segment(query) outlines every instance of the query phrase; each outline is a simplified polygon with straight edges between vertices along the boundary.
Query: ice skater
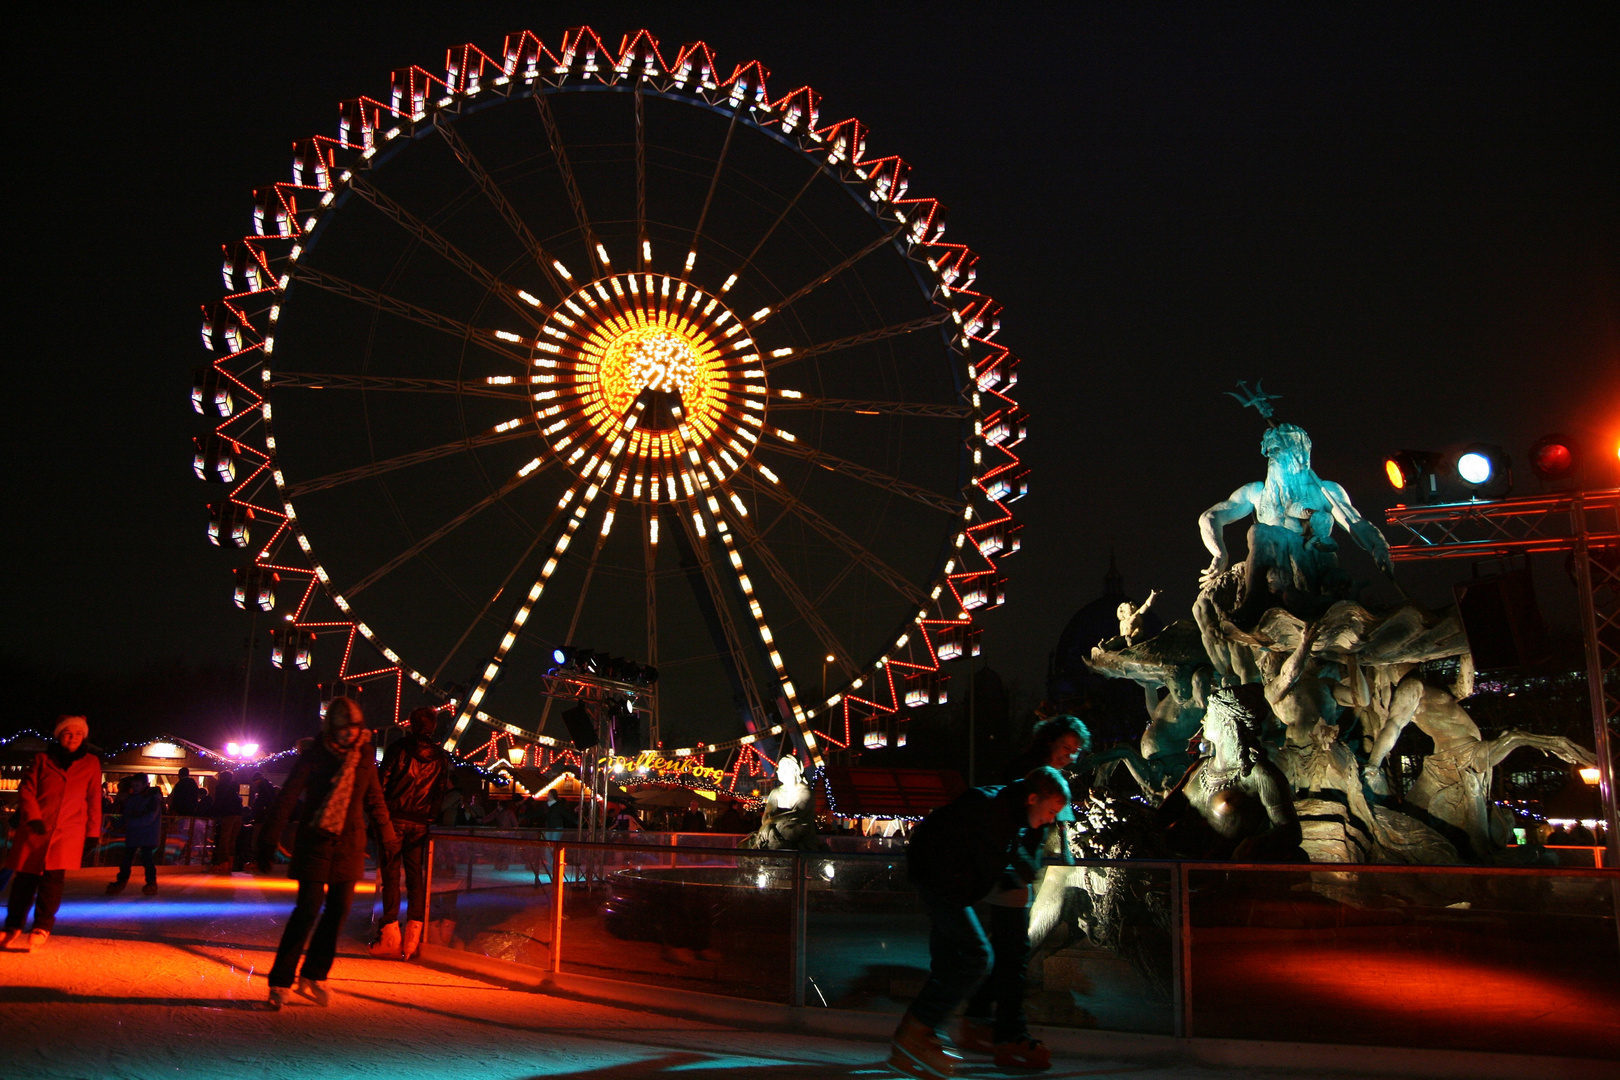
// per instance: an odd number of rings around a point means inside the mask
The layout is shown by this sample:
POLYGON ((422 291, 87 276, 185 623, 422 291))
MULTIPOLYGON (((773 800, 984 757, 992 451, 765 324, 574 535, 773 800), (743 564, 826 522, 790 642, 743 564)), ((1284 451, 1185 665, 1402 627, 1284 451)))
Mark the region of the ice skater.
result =
MULTIPOLYGON (((970 789, 930 815, 915 828, 907 848, 908 875, 917 888, 930 921, 930 976, 895 1030, 889 1065, 909 1075, 930 1078, 951 1078, 960 1055, 942 1043, 939 1031, 948 1016, 991 970, 992 951, 973 906, 993 895, 1010 904, 1033 882, 1044 849, 1047 828, 1070 802, 1070 792, 1061 772, 1043 765, 1013 784, 970 789)), ((1048 1050, 1024 1030, 999 1032, 993 1050, 1000 1067, 1045 1068, 1051 1063, 1048 1050)))
POLYGON ((141 859, 145 878, 143 895, 156 895, 158 888, 154 851, 159 843, 162 812, 162 795, 155 789, 150 787, 146 774, 136 774, 130 778, 122 809, 125 831, 123 854, 117 876, 106 888, 107 895, 116 895, 122 892, 131 877, 133 862, 137 855, 141 859))
MULTIPOLYGON (((1032 887, 1022 883, 998 885, 984 901, 988 924, 986 928, 993 954, 992 970, 969 998, 956 1042, 960 1048, 1010 1059, 1020 1056, 1046 1061, 1040 1052, 1029 1047, 1041 1045, 1028 1037, 1024 1009, 1032 887)), ((1082 753, 1090 750, 1092 741, 1088 728, 1075 716, 1061 715, 1045 719, 1034 727, 1029 745, 1005 768, 1002 779, 1010 784, 1028 775, 1031 770, 1046 765, 1064 774, 1072 768, 1082 753)), ((1066 804, 1056 820, 1074 820, 1070 807, 1066 804)), ((1064 862, 1071 863, 1066 842, 1059 847, 1064 862)))
POLYGON ((295 805, 302 800, 303 811, 287 876, 299 881, 296 904, 284 930, 269 977, 269 1008, 280 1009, 298 974, 297 993, 324 1007, 330 1000, 325 984, 335 955, 338 936, 350 908, 355 884, 364 874, 367 818, 380 833, 385 858, 392 858, 399 845, 387 811, 371 747, 371 737, 358 704, 340 696, 328 705, 319 739, 301 741, 298 761, 271 809, 258 843, 258 864, 262 873, 270 868, 278 839, 295 805))
POLYGON ((411 959, 423 940, 430 826, 439 817, 446 793, 451 789, 451 760, 436 740, 437 712, 426 706, 411 712, 408 723, 411 734, 388 747, 380 767, 380 780, 389 815, 400 842, 394 855, 383 860, 379 873, 382 893, 382 913, 378 933, 369 950, 372 956, 411 959), (399 922, 401 870, 406 888, 407 919, 402 938, 399 922))
POLYGON ((20 821, 4 866, 14 871, 1 948, 15 949, 31 907, 35 917, 26 944, 27 951, 38 951, 48 943, 62 898, 66 870, 81 868, 87 841, 100 839, 102 818, 101 761, 85 747, 89 727, 84 716, 63 715, 54 726, 55 743, 34 757, 18 788, 20 821))

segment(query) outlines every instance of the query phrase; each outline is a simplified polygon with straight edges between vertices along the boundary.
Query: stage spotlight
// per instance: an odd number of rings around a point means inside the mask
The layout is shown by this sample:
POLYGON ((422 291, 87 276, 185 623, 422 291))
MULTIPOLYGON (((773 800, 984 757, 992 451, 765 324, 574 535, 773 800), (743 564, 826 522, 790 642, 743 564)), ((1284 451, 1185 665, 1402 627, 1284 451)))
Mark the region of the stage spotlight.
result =
POLYGON ((1584 457, 1577 441, 1562 433, 1552 433, 1537 440, 1530 448, 1529 459, 1531 468, 1544 488, 1550 490, 1565 490, 1579 486, 1584 457))
POLYGON ((553 649, 552 654, 555 664, 559 667, 567 667, 572 661, 576 650, 571 646, 559 646, 553 649))
POLYGON ((1532 470, 1539 476, 1546 479, 1562 477, 1573 469, 1576 457, 1573 441, 1559 433, 1541 437, 1531 448, 1530 459, 1532 470))
POLYGON ((1437 501, 1440 497, 1438 463, 1438 455, 1424 451, 1402 450, 1385 457, 1384 466, 1387 479, 1393 487, 1415 502, 1424 503, 1437 501))
POLYGON ((1511 459, 1499 445, 1474 443, 1462 449, 1454 460, 1453 471, 1471 498, 1484 499, 1502 498, 1511 492, 1512 486, 1511 459))
POLYGON ((1458 474, 1464 481, 1474 485, 1482 485, 1489 481, 1493 473, 1492 463, 1488 457, 1475 451, 1461 454, 1457 463, 1458 474))

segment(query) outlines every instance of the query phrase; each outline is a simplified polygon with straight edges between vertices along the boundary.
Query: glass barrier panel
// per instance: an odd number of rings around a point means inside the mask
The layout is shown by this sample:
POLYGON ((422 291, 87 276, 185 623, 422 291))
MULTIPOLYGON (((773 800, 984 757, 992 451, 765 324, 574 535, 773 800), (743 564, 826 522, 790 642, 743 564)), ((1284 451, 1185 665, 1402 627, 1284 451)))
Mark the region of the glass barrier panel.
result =
POLYGON ((929 921, 907 876, 904 858, 865 857, 855 854, 806 855, 808 913, 807 918, 805 1005, 900 1014, 922 988, 929 969, 929 921))
POLYGON ((1187 869, 1191 949, 1187 986, 1190 1035, 1421 1047, 1610 1058, 1620 1044, 1620 961, 1614 921, 1616 874, 1595 871, 1468 868, 1311 870, 1208 866, 1187 869))
POLYGON ((569 884, 564 907, 561 956, 562 972, 773 1002, 786 1002, 790 978, 793 902, 792 857, 727 849, 668 851, 615 845, 572 845, 567 852, 569 884))
POLYGON ((1175 1033, 1174 962, 1177 934, 1172 918, 1173 867, 1162 864, 1081 863, 1075 866, 1047 866, 1034 894, 1030 919, 1031 956, 1025 1006, 1030 1024, 1164 1034, 1175 1033))
MULTIPOLYGON (((1047 866, 1037 882, 1028 916, 1025 1010, 1029 1024, 1162 1033, 1173 1033, 1172 982, 1171 870, 1163 865, 1121 866, 1047 866)), ((879 857, 833 854, 809 857, 807 973, 806 1004, 892 1013, 902 1012, 921 989, 929 970, 929 920, 906 874, 903 854, 879 857)), ((997 930, 1017 936, 1024 926, 1022 910, 980 905, 975 910, 993 943, 997 930)))
POLYGON ((451 835, 434 834, 433 874, 425 939, 428 943, 550 970, 551 883, 555 844, 508 832, 481 829, 476 839, 463 833, 451 835))

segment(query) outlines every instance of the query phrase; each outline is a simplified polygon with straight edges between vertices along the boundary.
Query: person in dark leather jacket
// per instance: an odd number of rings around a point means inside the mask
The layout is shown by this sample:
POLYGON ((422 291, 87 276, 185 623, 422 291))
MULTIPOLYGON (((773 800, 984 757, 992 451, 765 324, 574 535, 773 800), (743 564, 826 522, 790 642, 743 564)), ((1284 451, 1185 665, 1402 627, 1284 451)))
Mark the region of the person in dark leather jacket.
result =
POLYGON ((380 767, 380 778, 389 814, 400 841, 399 849, 381 868, 383 909, 377 937, 370 950, 373 956, 411 958, 421 944, 426 903, 426 863, 430 824, 439 818, 445 794, 451 789, 452 762, 436 740, 437 712, 425 707, 413 711, 409 718, 410 734, 387 749, 380 767), (402 938, 399 923, 401 869, 404 874, 407 898, 407 920, 402 938))

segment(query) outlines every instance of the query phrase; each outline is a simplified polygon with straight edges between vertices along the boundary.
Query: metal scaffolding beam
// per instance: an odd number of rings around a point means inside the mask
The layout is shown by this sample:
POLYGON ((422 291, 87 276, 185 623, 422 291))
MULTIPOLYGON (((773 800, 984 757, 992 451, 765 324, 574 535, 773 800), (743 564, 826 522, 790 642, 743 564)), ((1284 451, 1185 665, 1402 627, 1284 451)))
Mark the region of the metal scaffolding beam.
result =
POLYGON ((1620 492, 1619 488, 1438 505, 1397 506, 1387 511, 1387 523, 1401 542, 1391 545, 1391 556, 1398 561, 1499 558, 1516 554, 1571 553, 1577 588, 1600 792, 1606 823, 1606 866, 1620 866, 1620 818, 1616 806, 1615 770, 1611 728, 1620 725, 1620 698, 1610 686, 1620 669, 1620 492))

